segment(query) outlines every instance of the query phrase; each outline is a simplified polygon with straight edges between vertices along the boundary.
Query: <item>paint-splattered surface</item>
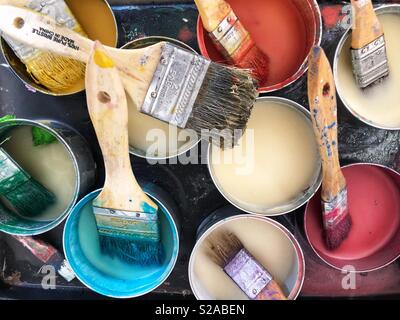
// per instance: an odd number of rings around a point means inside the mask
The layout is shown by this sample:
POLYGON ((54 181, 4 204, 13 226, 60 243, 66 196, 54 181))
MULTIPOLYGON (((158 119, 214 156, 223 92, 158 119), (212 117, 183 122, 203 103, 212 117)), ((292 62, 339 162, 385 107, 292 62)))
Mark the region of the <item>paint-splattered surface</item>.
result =
MULTIPOLYGON (((179 214, 181 229, 181 253, 175 269, 167 281, 156 292, 161 294, 176 295, 182 297, 192 297, 187 276, 187 269, 190 252, 195 242, 197 227, 204 218, 216 209, 227 204, 214 186, 205 165, 149 165, 145 160, 132 157, 136 175, 141 178, 157 184, 172 194, 180 210, 179 214)), ((0 57, 0 115, 12 113, 23 118, 48 118, 61 120, 75 127, 90 142, 101 173, 102 167, 100 153, 86 109, 85 97, 83 93, 68 97, 57 98, 35 93, 25 87, 11 72, 11 71, 0 57)), ((357 290, 345 290, 341 287, 343 274, 324 265, 312 251, 304 237, 302 222, 304 207, 295 212, 277 219, 295 233, 304 250, 306 258, 306 277, 301 297, 320 297, 400 295, 400 263, 396 262, 381 270, 357 276, 357 290)), ((111 1, 116 15, 120 33, 119 45, 143 36, 158 35, 173 37, 185 42, 197 50, 195 30, 197 12, 193 4, 131 5, 120 5, 130 1, 111 1)), ((40 263, 22 249, 16 242, 4 235, 0 235, 0 298, 97 298, 96 294, 92 293, 76 280, 69 284, 58 278, 56 290, 39 290, 43 276, 39 273, 40 263)), ((339 134, 342 163, 353 162, 375 162, 388 165, 400 171, 399 132, 374 129, 365 125, 351 116, 339 100, 339 134)), ((323 45, 331 60, 336 45, 348 24, 348 2, 336 1, 320 1, 324 25, 323 45)), ((306 78, 304 77, 290 87, 272 95, 288 97, 307 107, 306 78)), ((41 237, 62 249, 62 226, 41 237)), ((104 178, 100 176, 95 187, 101 187, 104 178)), ((388 3, 400 3, 400 1, 380 1, 388 3)))

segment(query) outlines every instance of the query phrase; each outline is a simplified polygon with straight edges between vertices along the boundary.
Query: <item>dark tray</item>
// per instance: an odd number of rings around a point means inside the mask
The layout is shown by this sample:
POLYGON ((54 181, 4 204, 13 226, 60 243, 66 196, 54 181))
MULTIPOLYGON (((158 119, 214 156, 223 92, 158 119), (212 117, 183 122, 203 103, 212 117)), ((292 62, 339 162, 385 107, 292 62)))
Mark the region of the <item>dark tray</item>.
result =
MULTIPOLYGON (((193 298, 187 276, 188 260, 196 239, 196 230, 202 220, 215 210, 228 204, 216 189, 205 165, 156 164, 151 166, 146 160, 131 156, 136 175, 141 179, 156 183, 173 196, 180 209, 181 233, 181 249, 179 259, 173 272, 163 285, 143 298, 193 298)), ((43 119, 43 118, 60 120, 76 128, 89 141, 99 169, 95 188, 101 187, 104 179, 102 160, 96 138, 86 108, 85 94, 81 93, 67 97, 52 97, 30 91, 11 73, 1 56, 0 61, 0 105, 1 115, 10 113, 22 118, 43 119)), ((365 297, 400 297, 400 265, 398 261, 379 271, 357 275, 357 290, 345 290, 340 286, 344 274, 325 265, 313 252, 305 239, 302 225, 304 206, 294 212, 275 219, 290 229, 296 236, 304 250, 306 261, 306 277, 300 298, 365 297)), ((197 11, 192 1, 115 1, 110 1, 116 16, 119 29, 119 47, 131 40, 145 36, 160 35, 179 39, 197 50, 196 31, 197 11)), ((37 275, 41 265, 35 258, 25 254, 20 258, 22 249, 5 234, 0 234, 0 299, 33 299, 37 298, 62 299, 76 298, 81 299, 95 299, 101 297, 85 287, 77 280, 67 283, 58 278, 56 290, 43 290, 41 286, 42 276, 37 275)), ((341 155, 343 163, 360 162, 373 162, 387 165, 400 171, 399 132, 380 130, 368 127, 349 114, 339 100, 339 132, 341 155)), ((319 1, 323 17, 324 29, 322 44, 331 59, 337 43, 345 30, 341 22, 347 14, 344 1, 319 1)), ((270 94, 291 99, 307 107, 306 86, 306 77, 304 76, 289 88, 270 94)), ((40 237, 62 250, 63 225, 40 237)), ((400 1, 375 1, 375 3, 396 3, 400 1)), ((204 144, 199 148, 205 148, 204 144)))

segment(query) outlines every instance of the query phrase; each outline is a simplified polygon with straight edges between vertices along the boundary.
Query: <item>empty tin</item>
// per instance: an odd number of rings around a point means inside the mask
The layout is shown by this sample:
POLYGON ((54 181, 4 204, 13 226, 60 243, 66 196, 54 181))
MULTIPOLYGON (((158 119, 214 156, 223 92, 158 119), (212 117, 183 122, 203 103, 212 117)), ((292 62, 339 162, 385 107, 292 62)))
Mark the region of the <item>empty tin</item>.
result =
MULTIPOLYGON (((89 38, 93 40, 99 40, 104 44, 109 46, 116 47, 118 39, 118 30, 114 14, 110 6, 106 0, 80 0, 79 2, 72 0, 64 0, 69 8, 86 32, 89 38), (104 28, 108 28, 106 33, 104 28)), ((31 76, 27 71, 25 65, 23 64, 3 38, 0 41, 1 50, 6 61, 15 75, 30 89, 46 94, 56 96, 62 96, 74 94, 83 91, 85 86, 84 81, 71 88, 68 92, 57 93, 52 91, 40 84, 34 81, 31 76)), ((27 0, 28 4, 39 1, 33 0, 27 0)), ((46 4, 46 1, 43 2, 43 8, 46 4)))
MULTIPOLYGON (((96 166, 89 148, 85 140, 75 130, 60 122, 51 120, 40 120, 36 121, 23 119, 14 119, 0 123, 0 136, 2 141, 10 135, 12 136, 12 130, 21 127, 29 127, 34 126, 45 129, 52 133, 65 148, 73 165, 75 185, 71 199, 67 207, 63 211, 59 212, 55 218, 38 220, 25 218, 16 214, 4 213, 0 218, 0 231, 15 235, 35 235, 43 233, 52 229, 59 225, 68 215, 79 198, 87 193, 94 183, 96 166)), ((57 169, 64 170, 62 167, 57 169)), ((56 162, 53 166, 57 166, 56 162)))
POLYGON ((100 250, 97 227, 91 205, 92 200, 100 193, 100 189, 92 192, 83 198, 74 208, 65 225, 63 239, 63 245, 66 258, 77 277, 84 285, 96 292, 103 295, 116 298, 131 298, 144 295, 154 290, 166 280, 174 268, 179 252, 179 236, 176 221, 177 209, 171 197, 153 183, 142 184, 143 190, 154 200, 159 207, 159 217, 161 225, 161 240, 164 251, 164 260, 162 265, 152 266, 140 266, 126 263, 102 254, 100 250))
MULTIPOLYGON (((246 1, 238 0, 228 0, 228 2, 239 19, 252 36, 257 46, 270 57, 270 74, 268 79, 260 84, 259 91, 263 93, 279 90, 293 83, 303 75, 308 67, 308 54, 312 46, 320 44, 322 36, 322 22, 321 15, 317 1, 313 0, 250 0, 246 1)), ((216 62, 227 62, 216 49, 203 25, 199 15, 197 26, 197 37, 200 50, 202 55, 216 62)))
POLYGON ((299 244, 292 234, 283 226, 274 220, 256 215, 243 214, 243 212, 232 206, 227 206, 217 210, 204 220, 198 229, 196 244, 190 256, 189 269, 189 279, 192 291, 198 300, 239 299, 245 299, 239 288, 225 275, 220 267, 215 265, 210 261, 205 261, 206 257, 201 248, 204 241, 212 232, 224 230, 231 231, 236 234, 251 253, 268 271, 281 287, 288 299, 296 299, 300 292, 304 279, 305 263, 303 253, 299 244))
POLYGON ((390 168, 380 165, 359 163, 342 167, 347 183, 349 212, 352 219, 352 226, 348 236, 336 250, 328 250, 325 245, 323 231, 321 201, 320 192, 316 193, 307 205, 304 218, 305 231, 309 242, 314 251, 324 262, 337 269, 358 272, 367 272, 383 268, 397 259, 400 255, 400 174, 390 168))

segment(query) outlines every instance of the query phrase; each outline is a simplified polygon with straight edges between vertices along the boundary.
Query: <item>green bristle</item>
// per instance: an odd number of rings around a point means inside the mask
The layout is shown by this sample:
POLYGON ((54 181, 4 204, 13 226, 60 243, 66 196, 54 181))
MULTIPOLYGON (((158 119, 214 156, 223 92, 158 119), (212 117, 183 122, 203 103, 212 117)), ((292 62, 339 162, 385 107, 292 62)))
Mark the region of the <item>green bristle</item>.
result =
POLYGON ((51 133, 47 130, 43 129, 39 127, 32 127, 32 134, 33 142, 34 146, 38 146, 43 145, 50 144, 56 141, 57 141, 56 137, 51 133))

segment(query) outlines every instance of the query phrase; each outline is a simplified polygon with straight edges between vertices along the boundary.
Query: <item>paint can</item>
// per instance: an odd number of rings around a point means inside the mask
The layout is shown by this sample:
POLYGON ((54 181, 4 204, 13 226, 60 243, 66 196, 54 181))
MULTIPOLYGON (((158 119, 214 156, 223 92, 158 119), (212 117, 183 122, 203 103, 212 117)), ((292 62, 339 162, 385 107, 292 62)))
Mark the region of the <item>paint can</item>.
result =
MULTIPOLYGON (((11 213, 4 213, 0 218, 0 231, 14 235, 29 236, 41 234, 54 228, 60 224, 68 215, 79 198, 86 194, 94 184, 96 167, 93 157, 85 139, 77 132, 66 124, 57 121, 49 120, 38 120, 14 119, 0 123, 0 133, 1 141, 8 137, 13 137, 13 131, 32 127, 38 127, 49 131, 65 149, 66 156, 71 162, 72 177, 70 178, 72 182, 71 197, 67 199, 66 205, 58 211, 50 218, 30 219, 11 213)), ((58 191, 62 194, 66 189, 67 180, 64 180, 65 185, 58 191)), ((29 158, 26 158, 26 163, 30 162, 29 158)), ((59 168, 65 172, 66 168, 59 168)), ((23 155, 26 150, 21 150, 23 155)), ((54 162, 54 167, 58 164, 54 162)), ((28 142, 33 144, 30 139, 28 142)), ((40 177, 34 177, 39 180, 40 177)), ((38 162, 42 161, 38 158, 38 162)), ((56 191, 50 190, 54 193, 56 191)), ((3 147, 8 151, 6 147, 3 147)), ((47 170, 42 168, 41 170, 47 170)))
POLYGON ((256 103, 246 131, 242 138, 246 143, 239 142, 239 146, 235 146, 231 154, 226 161, 225 154, 229 151, 224 151, 224 155, 219 159, 220 149, 210 144, 208 151, 208 168, 214 184, 227 201, 241 210, 248 213, 269 216, 282 215, 293 211, 305 204, 317 191, 321 183, 322 178, 321 161, 315 140, 309 111, 295 102, 284 98, 276 97, 259 97, 256 103), (282 184, 283 188, 287 185, 296 185, 293 181, 293 175, 305 171, 304 181, 299 182, 299 188, 279 192, 283 195, 286 191, 285 198, 274 204, 264 204, 264 199, 269 193, 273 194, 277 190, 275 186, 267 185, 257 185, 256 180, 261 183, 259 175, 266 171, 267 165, 263 161, 268 158, 275 158, 273 165, 275 169, 280 170, 281 174, 275 175, 274 171, 270 171, 271 176, 265 176, 263 181, 276 179, 278 184, 282 184), (260 114, 257 108, 265 108, 264 104, 271 104, 283 110, 287 116, 295 114, 298 128, 294 128, 290 135, 286 118, 280 118, 281 123, 267 123, 271 118, 270 109, 260 114), (257 135, 257 129, 263 132, 265 127, 272 127, 272 125, 277 128, 275 137, 289 137, 284 142, 280 141, 277 148, 277 142, 273 141, 267 142, 270 132, 265 133, 262 137, 257 135), (289 162, 292 164, 299 163, 304 160, 305 167, 298 167, 292 175, 286 175, 286 169, 282 170, 281 162, 296 158, 298 162, 289 162), (227 167, 232 165, 228 161, 240 159, 235 153, 240 146, 245 155, 245 160, 241 159, 243 163, 230 170, 228 175, 222 171, 227 167), (256 126, 253 151, 249 146, 252 140, 247 136, 255 118, 262 122, 253 125, 256 126), (302 146, 307 149, 298 149, 299 154, 286 153, 286 145, 298 148, 303 140, 308 142, 302 146), (249 166, 249 170, 255 169, 247 175, 237 173, 241 168, 249 166), (268 151, 267 155, 261 155, 261 146, 274 151, 268 151), (238 182, 229 181, 229 177, 235 178, 238 182), (255 204, 253 194, 259 203, 255 204), (304 136, 300 138, 300 132, 304 132, 304 136), (306 155, 310 155, 310 159, 305 160, 306 155), (254 158, 254 163, 250 162, 254 158))
POLYGON ((174 268, 179 252, 179 239, 177 213, 177 208, 170 196, 157 186, 151 183, 140 183, 143 189, 160 208, 161 237, 165 255, 163 263, 158 266, 137 266, 125 263, 117 259, 111 258, 101 253, 98 240, 98 233, 91 205, 92 200, 100 193, 101 189, 91 192, 77 204, 68 218, 64 228, 63 245, 66 258, 78 279, 90 289, 105 296, 116 298, 132 298, 144 295, 154 290, 166 280, 174 268))
POLYGON ((211 262, 201 263, 201 259, 206 258, 201 251, 202 244, 209 235, 216 231, 226 230, 234 232, 246 246, 246 247, 267 270, 280 285, 288 299, 295 300, 300 293, 304 280, 305 261, 301 247, 293 235, 281 224, 269 218, 245 213, 230 205, 215 211, 202 222, 197 231, 197 241, 190 256, 189 267, 189 279, 191 288, 197 300, 210 300, 223 299, 227 300, 245 299, 240 290, 217 266, 213 266, 211 262), (217 283, 217 288, 212 286, 222 277, 229 288, 229 293, 225 292, 223 283, 217 283), (264 241, 261 245, 253 242, 264 241))
MULTIPOLYGON (((110 6, 106 0, 83 0, 79 1, 69 0, 65 0, 65 2, 85 31, 90 39, 95 40, 99 40, 104 44, 112 47, 116 47, 118 39, 118 30, 114 14, 110 6), (102 27, 97 24, 101 23, 102 27)), ((29 89, 49 95, 54 96, 62 96, 71 95, 83 91, 85 87, 84 81, 74 86, 66 92, 54 92, 33 80, 31 75, 27 71, 25 66, 15 54, 14 52, 2 37, 0 39, 0 47, 6 62, 17 78, 19 78, 29 89)), ((35 0, 27 0, 28 4, 38 2, 35 0)))
POLYGON ((326 248, 323 236, 323 229, 320 191, 307 203, 304 219, 305 233, 312 248, 318 257, 333 268, 353 272, 368 272, 380 269, 388 265, 400 257, 400 174, 392 169, 381 165, 362 163, 346 165, 342 169, 347 182, 349 211, 352 219, 352 227, 348 236, 338 248, 332 251, 326 248))
MULTIPOLYGON (((260 93, 276 91, 288 86, 300 78, 306 71, 308 67, 308 54, 313 45, 319 45, 322 38, 322 22, 320 10, 317 1, 313 0, 249 0, 245 2, 238 0, 227 0, 239 19, 251 34, 258 47, 270 57, 270 76, 265 83, 261 84, 259 88, 260 93)), ((197 24, 197 36, 199 48, 202 55, 216 62, 226 62, 222 55, 218 52, 207 33, 199 16, 197 24)))
POLYGON ((365 89, 358 89, 353 75, 350 51, 352 30, 351 26, 342 37, 339 42, 335 52, 333 67, 333 71, 337 90, 339 96, 344 105, 351 114, 359 120, 371 126, 382 129, 391 130, 400 130, 400 112, 397 112, 397 103, 400 98, 397 79, 400 77, 400 69, 397 64, 396 57, 400 43, 398 40, 398 29, 400 25, 400 5, 394 4, 392 5, 383 5, 375 10, 384 30, 390 71, 389 76, 383 80, 381 84, 374 85, 365 89), (394 25, 395 20, 388 20, 392 16, 398 16, 398 21, 394 25))
MULTIPOLYGON (((197 136, 188 135, 186 140, 182 144, 178 141, 180 134, 184 134, 186 131, 152 118, 149 116, 141 113, 135 108, 128 95, 129 114, 129 124, 128 126, 130 134, 130 153, 139 157, 154 161, 170 159, 170 158, 177 157, 187 152, 196 146, 199 142, 200 138, 197 136), (159 134, 166 133, 168 144, 168 149, 171 147, 168 140, 171 135, 171 143, 177 143, 175 150, 165 150, 158 153, 149 151, 145 148, 151 148, 152 143, 146 144, 147 139, 156 143, 157 143, 158 136, 152 136, 150 131, 156 128, 159 134)), ((171 38, 160 36, 150 36, 148 37, 140 38, 132 41, 124 45, 121 49, 137 49, 146 47, 162 41, 166 41, 181 47, 196 54, 196 51, 181 41, 171 38)), ((160 143, 162 143, 162 139, 159 139, 160 143)), ((164 148, 160 145, 160 149, 164 148)))

